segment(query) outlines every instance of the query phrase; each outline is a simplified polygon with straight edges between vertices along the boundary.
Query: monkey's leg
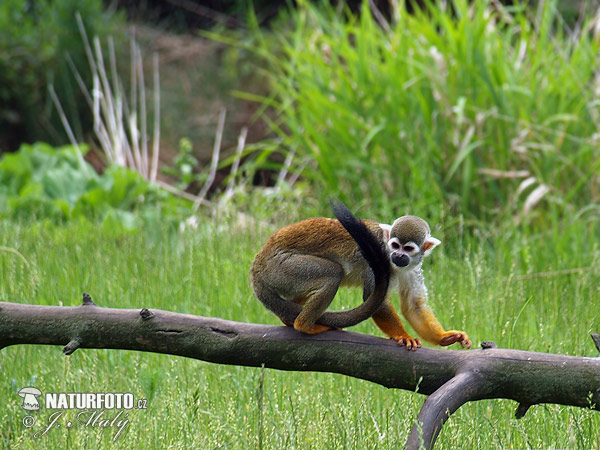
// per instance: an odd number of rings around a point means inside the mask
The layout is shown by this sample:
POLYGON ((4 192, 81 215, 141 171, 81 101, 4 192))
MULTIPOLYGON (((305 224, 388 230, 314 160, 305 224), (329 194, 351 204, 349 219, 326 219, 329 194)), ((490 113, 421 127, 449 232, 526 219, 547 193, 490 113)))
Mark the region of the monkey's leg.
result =
MULTIPOLYGON (((285 300, 289 301, 300 305, 303 306, 307 299, 305 296, 300 296, 302 297, 298 297, 285 300)), ((287 319, 283 317, 279 317, 282 322, 287 326, 293 326, 295 321, 287 319)))
POLYGON ((471 342, 467 334, 461 331, 453 330, 445 331, 440 323, 434 315, 431 309, 423 298, 417 298, 413 299, 401 299, 402 312, 411 325, 420 336, 427 341, 437 345, 446 346, 459 342, 463 348, 471 348, 471 342))
POLYGON ((294 329, 310 334, 318 334, 333 328, 327 326, 315 323, 327 309, 331 303, 336 293, 341 281, 341 276, 339 277, 330 277, 314 280, 313 290, 306 300, 302 310, 294 322, 294 329))
POLYGON ((281 317, 279 317, 283 324, 287 326, 293 326, 293 321, 291 321, 285 318, 281 317))
POLYGON ((420 341, 410 336, 404 328, 400 318, 387 299, 381 307, 372 317, 377 325, 386 335, 395 340, 401 345, 406 345, 407 350, 415 350, 421 346, 420 341))
POLYGON ((280 280, 283 281, 279 287, 280 295, 290 301, 303 305, 303 309, 293 323, 294 329, 310 334, 319 334, 332 328, 315 323, 327 309, 334 298, 343 277, 343 267, 337 263, 326 259, 308 255, 293 255, 281 261, 279 268, 280 280))

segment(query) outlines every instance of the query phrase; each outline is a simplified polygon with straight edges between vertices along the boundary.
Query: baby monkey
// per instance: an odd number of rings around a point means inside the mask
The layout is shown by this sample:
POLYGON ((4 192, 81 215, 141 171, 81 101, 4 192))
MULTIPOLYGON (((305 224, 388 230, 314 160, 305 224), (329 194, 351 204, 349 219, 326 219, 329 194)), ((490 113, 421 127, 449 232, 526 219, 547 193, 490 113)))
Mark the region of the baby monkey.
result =
POLYGON ((338 220, 325 218, 311 218, 282 228, 270 237, 253 262, 251 273, 253 288, 258 299, 287 325, 306 333, 315 334, 334 328, 342 328, 354 325, 370 317, 385 334, 410 350, 415 350, 422 345, 419 339, 411 337, 403 327, 401 320, 388 299, 389 291, 395 289, 399 292, 401 311, 417 333, 427 342, 444 346, 459 342, 463 348, 470 348, 471 343, 466 333, 454 330, 445 331, 427 304, 427 294, 421 267, 423 259, 441 242, 430 235, 429 224, 415 215, 397 218, 391 226, 367 220, 360 221, 340 202, 332 206, 338 220), (340 286, 362 286, 364 303, 358 307, 345 311, 326 312, 340 286))

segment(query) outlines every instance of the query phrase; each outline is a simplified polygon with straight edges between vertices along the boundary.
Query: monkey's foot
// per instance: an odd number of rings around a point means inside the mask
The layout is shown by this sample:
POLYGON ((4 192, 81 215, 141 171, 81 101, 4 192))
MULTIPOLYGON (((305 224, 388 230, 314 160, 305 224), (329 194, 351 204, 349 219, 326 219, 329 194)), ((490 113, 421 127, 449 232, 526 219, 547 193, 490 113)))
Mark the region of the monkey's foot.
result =
POLYGON ((416 351, 416 349, 421 347, 421 343, 419 339, 415 338, 413 338, 409 335, 405 335, 403 336, 392 336, 391 339, 393 339, 397 341, 400 346, 406 346, 406 349, 409 350, 416 351))
POLYGON ((451 330, 444 333, 440 343, 441 346, 447 346, 459 342, 463 348, 469 349, 471 346, 471 342, 467 334, 461 331, 451 330))
POLYGON ((304 326, 300 326, 299 324, 295 323, 294 324, 294 328, 299 331, 303 332, 307 334, 319 334, 336 328, 333 328, 328 326, 316 324, 313 325, 308 327, 304 326))

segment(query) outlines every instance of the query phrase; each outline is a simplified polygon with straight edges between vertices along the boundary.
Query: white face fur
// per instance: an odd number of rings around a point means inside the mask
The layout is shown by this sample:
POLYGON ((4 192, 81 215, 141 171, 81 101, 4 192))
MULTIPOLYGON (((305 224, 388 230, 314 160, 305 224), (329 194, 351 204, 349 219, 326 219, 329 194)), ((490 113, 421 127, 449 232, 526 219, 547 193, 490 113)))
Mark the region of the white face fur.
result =
POLYGON ((380 226, 384 232, 384 238, 387 239, 387 247, 394 270, 405 270, 410 269, 420 264, 425 256, 429 255, 434 248, 441 243, 441 241, 427 234, 421 246, 411 240, 402 244, 397 237, 390 237, 390 233, 394 225, 380 224, 380 226))

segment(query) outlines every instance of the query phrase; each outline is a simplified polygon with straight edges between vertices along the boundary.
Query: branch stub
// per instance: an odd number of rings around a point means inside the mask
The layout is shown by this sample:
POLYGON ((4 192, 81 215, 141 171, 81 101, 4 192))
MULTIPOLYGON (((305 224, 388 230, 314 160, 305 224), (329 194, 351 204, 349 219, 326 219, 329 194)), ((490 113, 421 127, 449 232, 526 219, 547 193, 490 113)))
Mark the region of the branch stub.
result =
POLYGON ((520 403, 515 413, 515 417, 516 419, 520 419, 525 416, 525 415, 529 409, 532 405, 530 404, 524 403, 520 403))
POLYGON ((481 343, 481 348, 485 350, 488 349, 497 349, 498 347, 496 343, 492 341, 485 341, 481 343))
POLYGON ((152 313, 149 309, 145 308, 142 308, 139 313, 142 319, 143 320, 145 321, 150 319, 154 317, 154 313, 152 313))
POLYGON ((81 341, 78 339, 73 339, 70 341, 64 346, 62 350, 65 355, 70 355, 76 351, 81 345, 81 341))
POLYGON ((90 295, 87 293, 83 293, 83 301, 82 306, 97 306, 92 300, 90 295))
POLYGON ((598 351, 600 352, 600 334, 598 333, 593 333, 592 332, 591 337, 593 340, 598 351))

